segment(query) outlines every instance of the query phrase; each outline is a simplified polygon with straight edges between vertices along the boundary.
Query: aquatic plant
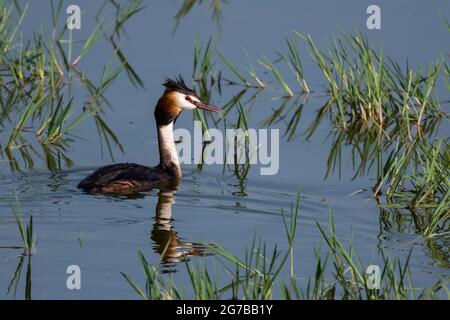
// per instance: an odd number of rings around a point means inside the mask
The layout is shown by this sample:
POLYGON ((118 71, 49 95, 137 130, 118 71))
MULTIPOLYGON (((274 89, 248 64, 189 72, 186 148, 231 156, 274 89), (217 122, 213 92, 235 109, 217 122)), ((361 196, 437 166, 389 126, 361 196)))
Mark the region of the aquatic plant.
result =
MULTIPOLYGON (((194 89, 201 100, 208 102, 210 101, 213 88, 216 86, 220 92, 220 75, 214 69, 214 62, 212 58, 215 48, 217 39, 209 39, 205 47, 196 39, 194 43, 194 47, 192 79, 195 84, 194 89)), ((201 111, 195 108, 194 113, 194 120, 201 121, 203 133, 208 129, 208 124, 207 119, 201 111)))
POLYGON ((436 80, 442 67, 442 60, 430 65, 426 74, 423 74, 420 68, 414 70, 407 65, 405 69, 401 68, 399 64, 390 58, 385 56, 383 50, 377 53, 370 47, 366 38, 360 33, 350 36, 342 30, 342 37, 335 39, 328 55, 323 53, 313 41, 311 37, 297 33, 298 36, 305 40, 314 59, 325 77, 328 84, 330 97, 328 102, 324 107, 332 112, 332 118, 337 127, 348 129, 356 126, 361 128, 364 123, 366 129, 375 129, 384 133, 393 125, 399 129, 399 133, 403 138, 411 140, 413 125, 417 130, 418 134, 422 134, 424 123, 430 117, 436 118, 444 116, 440 103, 435 97, 434 92, 436 80))
POLYGON ((111 155, 111 142, 122 148, 117 137, 102 118, 105 105, 111 106, 104 93, 120 73, 125 70, 132 83, 142 87, 143 83, 126 58, 119 45, 118 38, 128 20, 142 9, 141 0, 129 0, 122 7, 116 4, 114 21, 109 21, 104 17, 112 15, 106 13, 107 5, 103 5, 97 15, 97 24, 90 35, 82 43, 81 49, 75 53, 74 46, 75 40, 72 33, 65 25, 61 29, 56 22, 60 20, 63 1, 50 1, 52 23, 49 32, 44 25, 30 40, 21 35, 22 22, 26 19, 29 5, 22 7, 16 2, 12 4, 0 2, 0 39, 2 54, 0 58, 0 125, 4 127, 6 122, 11 122, 9 137, 5 147, 5 152, 13 158, 13 150, 24 150, 23 146, 31 146, 31 142, 23 134, 34 132, 38 142, 47 149, 57 146, 63 149, 70 141, 67 137, 73 129, 89 118, 94 119, 101 140, 105 141, 111 155), (112 45, 113 57, 106 62, 98 84, 94 84, 78 66, 95 44, 103 38, 112 45), (75 100, 70 90, 74 79, 78 79, 89 95, 87 100, 82 102, 75 100), (76 108, 82 104, 83 108, 76 108))
POLYGON ((225 54, 216 48, 218 44, 218 38, 213 40, 209 40, 204 51, 196 39, 194 46, 193 73, 193 79, 199 83, 200 91, 210 96, 213 89, 217 89, 218 93, 221 95, 223 85, 232 86, 240 86, 245 88, 264 89, 268 88, 268 83, 275 81, 279 84, 282 90, 290 97, 299 94, 307 94, 310 90, 305 77, 303 67, 297 47, 292 40, 286 39, 288 49, 288 53, 284 54, 278 52, 278 59, 274 62, 264 56, 258 60, 258 64, 263 67, 263 71, 268 70, 273 79, 265 79, 259 74, 249 58, 247 51, 243 48, 249 66, 245 67, 246 73, 228 59, 225 54), (276 65, 284 61, 298 83, 300 90, 293 90, 277 66, 276 65), (215 53, 224 65, 216 63, 215 58, 215 53), (230 71, 231 76, 224 76, 225 70, 230 71))
POLYGON ((301 119, 302 119, 303 110, 309 99, 309 95, 299 95, 293 99, 289 97, 282 97, 277 99, 273 99, 273 101, 281 100, 281 103, 276 107, 274 107, 271 115, 261 123, 261 126, 267 127, 276 124, 281 124, 285 126, 284 136, 285 136, 288 142, 298 137, 300 134, 297 129, 301 119))
MULTIPOLYGON (((175 33, 182 19, 189 14, 194 7, 202 4, 203 0, 183 0, 174 18, 176 21, 173 33, 175 33)), ((210 5, 212 12, 212 17, 216 22, 219 27, 220 27, 221 16, 222 6, 223 3, 228 3, 224 0, 210 0, 210 5)))
MULTIPOLYGON (((251 87, 252 85, 242 74, 237 67, 230 62, 225 56, 218 51, 217 52, 218 55, 231 72, 239 79, 241 85, 245 87, 251 87)), ((256 72, 253 71, 251 74, 257 79, 259 80, 258 83, 262 85, 262 83, 256 75, 256 72)), ((228 83, 233 84, 232 80, 228 83)))
POLYGON ((326 176, 337 167, 340 169, 342 158, 341 153, 343 146, 350 147, 352 162, 355 168, 355 176, 369 174, 373 166, 376 170, 377 183, 374 188, 374 196, 378 198, 383 190, 388 206, 413 210, 415 215, 422 215, 428 217, 421 231, 426 236, 430 236, 437 227, 441 227, 440 232, 447 232, 448 209, 450 205, 448 194, 450 173, 449 168, 450 160, 447 141, 441 140, 430 145, 428 139, 436 134, 440 122, 448 117, 441 109, 441 102, 436 95, 436 82, 445 64, 440 60, 430 66, 424 75, 418 67, 415 71, 407 65, 405 69, 389 57, 385 57, 383 51, 378 54, 370 47, 367 40, 359 33, 351 37, 342 31, 342 38, 336 38, 328 56, 321 52, 310 37, 298 34, 309 46, 311 53, 328 82, 330 97, 324 106, 319 110, 316 118, 307 131, 307 138, 311 137, 319 124, 329 115, 336 128, 329 133, 333 138, 332 146, 328 157, 326 176))

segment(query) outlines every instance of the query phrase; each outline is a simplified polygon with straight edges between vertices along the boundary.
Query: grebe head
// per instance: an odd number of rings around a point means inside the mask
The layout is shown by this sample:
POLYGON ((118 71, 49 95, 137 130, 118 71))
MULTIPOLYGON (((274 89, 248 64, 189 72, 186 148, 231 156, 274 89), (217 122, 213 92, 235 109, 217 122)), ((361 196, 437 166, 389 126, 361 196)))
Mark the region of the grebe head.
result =
POLYGON ((182 175, 174 140, 173 125, 176 120, 183 110, 203 109, 208 111, 217 112, 221 112, 221 109, 212 105, 205 103, 200 100, 192 89, 188 88, 182 78, 179 77, 174 80, 168 79, 162 84, 166 89, 156 105, 154 114, 157 125, 158 135, 158 141, 160 157, 160 163, 158 166, 164 173, 171 177, 179 177, 182 175))
POLYGON ((166 88, 163 94, 160 98, 156 106, 154 114, 158 125, 166 125, 175 121, 183 110, 201 109, 213 112, 222 112, 223 110, 215 106, 202 102, 197 96, 194 90, 189 88, 181 77, 179 77, 174 80, 167 78, 163 85, 166 88))

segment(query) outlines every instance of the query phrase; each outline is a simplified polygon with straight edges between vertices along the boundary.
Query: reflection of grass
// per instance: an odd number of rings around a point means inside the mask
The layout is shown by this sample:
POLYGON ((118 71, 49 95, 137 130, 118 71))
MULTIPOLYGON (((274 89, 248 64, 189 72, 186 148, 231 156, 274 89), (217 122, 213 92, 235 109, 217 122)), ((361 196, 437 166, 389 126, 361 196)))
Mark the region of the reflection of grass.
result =
POLYGON ((20 282, 23 267, 26 261, 26 268, 25 285, 24 296, 25 300, 31 300, 31 290, 32 286, 31 275, 32 268, 31 267, 31 257, 29 254, 26 258, 24 255, 21 255, 13 276, 8 286, 7 293, 8 294, 12 292, 14 300, 16 297, 18 286, 20 282))
POLYGON ((420 141, 415 141, 414 143, 403 145, 391 153, 385 163, 375 191, 375 194, 384 187, 388 206, 407 208, 415 211, 415 215, 427 215, 426 222, 421 231, 426 236, 433 236, 438 229, 442 232, 448 232, 448 223, 450 215, 450 149, 448 144, 442 140, 430 146, 420 141))
POLYGON ((286 128, 284 134, 288 141, 290 141, 298 136, 297 128, 299 124, 302 117, 303 110, 308 100, 309 96, 307 95, 300 95, 293 99, 289 97, 282 97, 281 102, 279 106, 273 109, 273 113, 265 120, 262 123, 263 126, 268 126, 280 123, 285 124, 286 128))
MULTIPOLYGON (((429 209, 425 208, 408 210, 403 208, 397 208, 394 206, 380 206, 380 230, 384 230, 388 233, 398 233, 414 235, 417 234, 423 234, 429 223, 433 209, 429 209)), ((432 259, 434 264, 442 268, 450 268, 450 253, 448 249, 450 238, 448 233, 443 233, 435 232, 434 235, 426 237, 423 243, 426 248, 427 253, 432 259)), ((436 230, 445 230, 445 227, 439 226, 436 230)))
MULTIPOLYGON (((289 257, 293 257, 292 252, 299 211, 299 201, 291 208, 290 221, 284 220, 289 249, 285 254, 275 247, 272 251, 268 250, 266 244, 257 243, 254 237, 250 249, 246 251, 244 260, 220 247, 209 247, 218 256, 222 266, 231 277, 229 284, 219 288, 219 272, 210 275, 205 265, 198 264, 194 267, 187 262, 187 269, 191 285, 196 299, 221 299, 225 298, 240 299, 272 299, 277 293, 284 299, 368 299, 372 300, 381 299, 421 299, 434 298, 441 290, 446 288, 444 283, 439 281, 429 288, 421 290, 414 287, 409 269, 410 253, 403 266, 397 258, 393 261, 382 254, 383 263, 380 267, 380 289, 371 287, 372 281, 357 254, 352 243, 347 250, 335 234, 332 214, 330 214, 330 231, 317 224, 329 251, 326 257, 316 251, 316 270, 314 275, 308 282, 304 291, 300 288, 291 261, 289 277, 283 280, 282 271, 289 257), (333 259, 332 270, 329 270, 329 259, 333 259), (280 290, 276 291, 277 283, 280 290)), ((142 289, 127 276, 123 274, 127 281, 138 294, 145 299, 182 299, 186 298, 183 293, 176 285, 172 278, 166 280, 156 267, 151 265, 140 252, 139 254, 146 277, 146 290, 142 289)))

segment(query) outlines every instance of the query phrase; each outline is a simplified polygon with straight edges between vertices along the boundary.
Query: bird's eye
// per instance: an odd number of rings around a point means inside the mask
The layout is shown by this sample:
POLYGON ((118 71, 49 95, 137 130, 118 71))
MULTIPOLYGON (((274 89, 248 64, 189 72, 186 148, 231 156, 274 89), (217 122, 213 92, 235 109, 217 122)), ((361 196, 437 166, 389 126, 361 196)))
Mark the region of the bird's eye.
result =
POLYGON ((188 101, 192 101, 191 97, 187 95, 186 95, 185 99, 188 101))

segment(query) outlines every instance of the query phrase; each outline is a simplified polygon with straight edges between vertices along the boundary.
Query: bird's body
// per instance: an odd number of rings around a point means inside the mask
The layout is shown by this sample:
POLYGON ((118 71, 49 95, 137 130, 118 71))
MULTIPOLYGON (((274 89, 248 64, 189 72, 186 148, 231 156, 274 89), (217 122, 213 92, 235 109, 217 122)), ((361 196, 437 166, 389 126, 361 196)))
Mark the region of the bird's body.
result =
POLYGON ((111 194, 129 192, 137 192, 151 189, 161 181, 174 178, 158 168, 159 167, 149 167, 133 163, 118 163, 99 168, 80 182, 77 187, 93 193, 106 193, 111 194))
POLYGON ((220 112, 222 110, 214 106, 209 105, 200 101, 193 90, 188 88, 185 84, 183 80, 180 78, 175 81, 168 79, 164 84, 166 89, 157 104, 154 113, 158 131, 158 144, 160 159, 160 163, 155 167, 149 167, 133 163, 121 163, 105 166, 98 169, 84 179, 78 184, 78 188, 82 189, 90 193, 119 194, 124 194, 142 191, 151 189, 161 183, 173 179, 178 178, 182 175, 173 136, 173 124, 183 110, 198 108, 216 112, 220 112))

